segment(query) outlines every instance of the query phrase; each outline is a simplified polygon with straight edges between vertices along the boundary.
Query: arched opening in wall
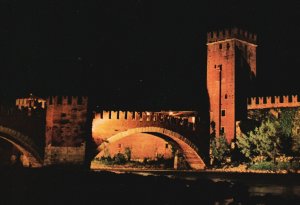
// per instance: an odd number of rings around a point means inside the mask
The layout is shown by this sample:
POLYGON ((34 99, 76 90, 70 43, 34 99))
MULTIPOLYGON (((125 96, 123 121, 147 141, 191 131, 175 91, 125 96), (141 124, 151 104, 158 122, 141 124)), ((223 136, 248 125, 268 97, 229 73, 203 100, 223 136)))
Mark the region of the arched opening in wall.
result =
MULTIPOLYGON (((102 119, 100 116, 96 115, 92 123, 92 136, 94 143, 97 147, 95 150, 90 150, 94 157, 91 162, 91 169, 96 169, 116 167, 122 168, 130 166, 130 163, 124 163, 126 160, 130 162, 134 161, 139 162, 148 160, 153 161, 160 159, 164 160, 173 157, 173 168, 180 169, 189 169, 180 164, 185 161, 191 169, 204 169, 205 165, 200 155, 200 150, 186 137, 177 132, 164 127, 160 123, 158 119, 152 122, 150 122, 145 119, 141 122, 138 113, 135 120, 127 120, 109 119, 109 112, 105 112, 102 119), (173 155, 177 152, 177 157, 173 155), (128 153, 130 153, 130 157, 128 157, 128 153), (115 160, 119 161, 115 164, 115 160)), ((127 118, 131 119, 132 115, 127 118)))
POLYGON ((11 141, 1 136, 0 137, 0 167, 31 167, 32 165, 29 158, 28 159, 28 155, 25 150, 18 145, 11 141))
MULTIPOLYGON (((157 169, 174 169, 174 162, 179 163, 175 161, 181 160, 180 164, 181 169, 189 169, 188 165, 181 156, 182 150, 180 146, 174 141, 162 134, 158 133, 135 133, 137 134, 132 134, 113 142, 106 144, 103 148, 97 155, 94 159, 91 164, 91 169, 114 168, 124 168, 157 169)), ((180 165, 175 164, 175 167, 180 165)))
POLYGON ((22 165, 20 159, 21 152, 15 148, 12 144, 5 140, 0 138, 0 167, 18 166, 22 165))

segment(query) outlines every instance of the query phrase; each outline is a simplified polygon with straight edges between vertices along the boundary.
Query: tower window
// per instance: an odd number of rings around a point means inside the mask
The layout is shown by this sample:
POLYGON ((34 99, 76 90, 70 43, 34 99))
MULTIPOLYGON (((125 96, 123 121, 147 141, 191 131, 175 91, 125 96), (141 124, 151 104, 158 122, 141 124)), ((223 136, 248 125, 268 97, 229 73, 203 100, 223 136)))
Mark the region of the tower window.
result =
POLYGON ((227 99, 227 94, 225 94, 225 99, 227 99))
POLYGON ((230 47, 230 44, 228 42, 227 45, 227 51, 230 47))
POLYGON ((222 110, 221 112, 221 116, 225 116, 226 115, 225 110, 222 110))
POLYGON ((220 42, 219 47, 219 49, 222 49, 222 44, 220 42))
POLYGON ((168 148, 168 144, 166 142, 165 146, 166 150, 168 148))

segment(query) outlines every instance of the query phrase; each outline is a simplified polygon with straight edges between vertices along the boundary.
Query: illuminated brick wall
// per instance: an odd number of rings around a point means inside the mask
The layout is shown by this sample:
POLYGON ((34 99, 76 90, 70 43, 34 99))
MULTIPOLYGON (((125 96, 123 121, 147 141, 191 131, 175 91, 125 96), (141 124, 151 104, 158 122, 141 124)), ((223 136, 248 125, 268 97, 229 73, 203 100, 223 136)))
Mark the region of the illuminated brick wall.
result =
POLYGON ((210 108, 210 120, 215 123, 216 132, 216 136, 220 136, 223 132, 230 143, 235 136, 235 123, 247 113, 246 98, 249 91, 246 87, 250 86, 250 81, 255 79, 256 73, 256 35, 235 28, 233 29, 207 33, 207 87, 209 96, 210 108))
POLYGON ((45 165, 54 164, 82 164, 84 161, 86 133, 85 130, 85 126, 87 115, 87 97, 58 97, 56 96, 48 98, 47 102, 46 121, 46 139, 44 163, 45 165))

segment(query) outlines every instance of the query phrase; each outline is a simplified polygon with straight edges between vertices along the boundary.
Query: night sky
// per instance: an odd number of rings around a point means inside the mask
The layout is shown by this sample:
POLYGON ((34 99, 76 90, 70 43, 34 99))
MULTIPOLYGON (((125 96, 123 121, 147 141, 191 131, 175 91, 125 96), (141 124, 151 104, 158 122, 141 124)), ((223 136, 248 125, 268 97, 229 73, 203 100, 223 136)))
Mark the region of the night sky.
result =
POLYGON ((0 100, 11 99, 20 96, 26 96, 30 93, 44 97, 50 95, 88 95, 94 97, 100 106, 105 108, 174 109, 194 110, 202 106, 204 96, 206 61, 206 32, 213 30, 236 26, 258 34, 257 63, 258 85, 254 95, 300 94, 300 77, 298 73, 300 66, 300 2, 294 1, 273 2, 261 4, 262 0, 243 1, 239 0, 217 1, 181 1, 167 0, 163 1, 141 0, 121 1, 107 0, 74 0, 70 1, 60 0, 2 0, 0 8, 0 70, 0 100))

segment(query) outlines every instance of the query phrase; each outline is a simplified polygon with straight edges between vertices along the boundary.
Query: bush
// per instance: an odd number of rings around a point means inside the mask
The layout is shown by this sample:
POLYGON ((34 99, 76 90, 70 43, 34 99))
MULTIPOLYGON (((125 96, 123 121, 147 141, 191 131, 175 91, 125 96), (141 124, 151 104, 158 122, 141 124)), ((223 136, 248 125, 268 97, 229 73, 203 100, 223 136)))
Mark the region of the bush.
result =
POLYGON ((112 160, 111 156, 107 156, 107 157, 102 156, 100 160, 98 161, 106 165, 111 165, 113 162, 113 158, 112 160))
POLYGON ((291 163, 287 162, 278 162, 276 167, 278 171, 279 170, 287 170, 291 169, 291 163))
POLYGON ((275 164, 273 162, 269 161, 265 161, 263 162, 259 162, 252 165, 247 169, 254 170, 268 170, 272 171, 287 170, 298 170, 300 168, 300 164, 299 161, 286 162, 288 161, 279 162, 275 164))
POLYGON ((119 153, 115 155, 114 158, 114 163, 117 164, 125 164, 127 161, 126 156, 124 154, 120 153, 119 153))
POLYGON ((273 162, 263 161, 265 162, 260 162, 252 165, 247 169, 254 170, 270 170, 275 171, 276 169, 276 167, 274 163, 273 162))
POLYGON ((292 163, 291 168, 295 170, 296 170, 300 169, 300 162, 298 161, 292 161, 291 165, 292 163))
POLYGON ((130 147, 126 147, 125 150, 125 154, 127 158, 127 161, 131 161, 131 148, 130 147))

